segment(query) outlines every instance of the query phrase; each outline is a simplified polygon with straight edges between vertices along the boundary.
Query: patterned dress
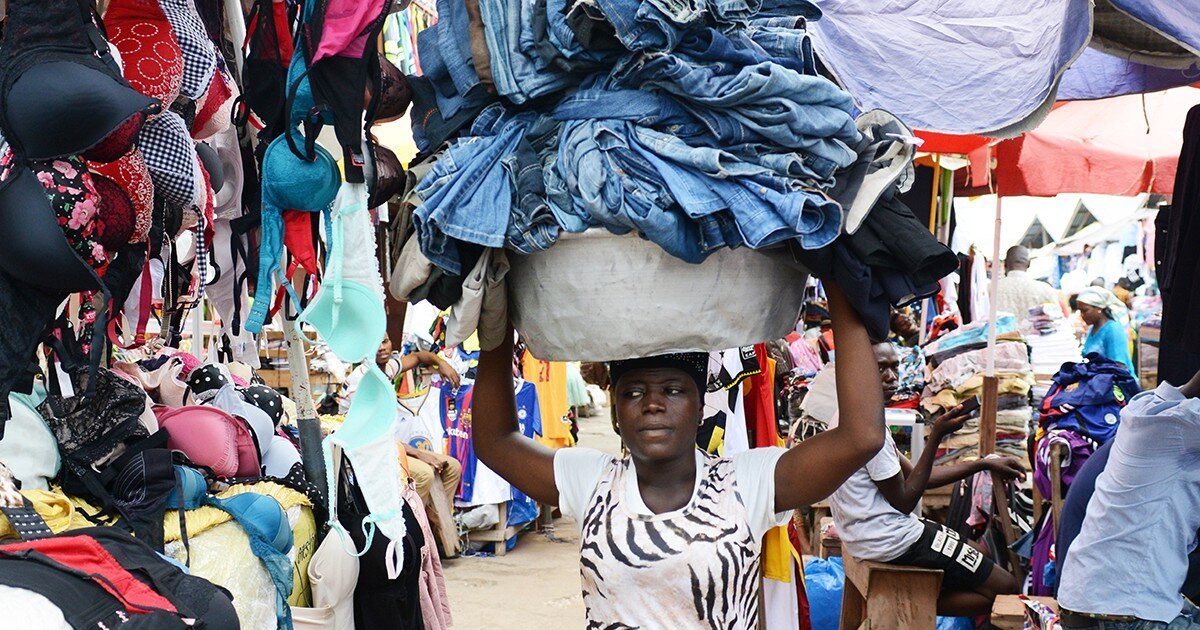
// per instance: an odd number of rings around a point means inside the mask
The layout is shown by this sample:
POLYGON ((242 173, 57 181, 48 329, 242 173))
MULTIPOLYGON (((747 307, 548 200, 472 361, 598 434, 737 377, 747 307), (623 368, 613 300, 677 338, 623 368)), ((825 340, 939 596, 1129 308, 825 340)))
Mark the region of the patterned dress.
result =
POLYGON ((736 489, 734 461, 707 456, 698 489, 684 509, 656 515, 635 514, 624 501, 625 475, 635 474, 628 458, 612 462, 602 476, 583 519, 581 529, 581 569, 584 601, 587 609, 588 628, 605 629, 660 628, 755 628, 758 624, 761 543, 752 533, 749 515, 736 489))

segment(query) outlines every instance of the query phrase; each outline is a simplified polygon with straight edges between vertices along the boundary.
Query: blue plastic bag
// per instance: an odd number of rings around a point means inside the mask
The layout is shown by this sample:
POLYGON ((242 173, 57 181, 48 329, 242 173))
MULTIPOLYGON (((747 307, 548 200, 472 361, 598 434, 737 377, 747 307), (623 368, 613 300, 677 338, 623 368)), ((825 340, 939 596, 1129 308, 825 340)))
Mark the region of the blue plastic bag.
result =
POLYGON ((845 576, 841 557, 835 557, 828 559, 812 558, 805 564, 805 586, 810 608, 810 619, 813 630, 838 630, 839 625, 845 576))
POLYGON ((975 623, 971 618, 963 617, 944 617, 938 616, 937 621, 936 630, 975 630, 975 623))

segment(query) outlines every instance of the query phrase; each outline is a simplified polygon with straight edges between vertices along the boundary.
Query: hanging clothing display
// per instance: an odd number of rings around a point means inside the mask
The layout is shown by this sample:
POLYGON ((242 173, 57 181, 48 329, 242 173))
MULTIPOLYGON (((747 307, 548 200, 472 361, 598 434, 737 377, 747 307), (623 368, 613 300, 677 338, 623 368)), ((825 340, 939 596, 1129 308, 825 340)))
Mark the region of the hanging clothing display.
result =
POLYGON ((427 387, 422 390, 398 398, 399 406, 399 416, 396 424, 395 439, 413 448, 441 454, 446 453, 446 431, 442 421, 441 403, 443 399, 441 389, 434 387, 427 387))
POLYGON ((697 437, 698 446, 707 452, 723 456, 730 456, 750 449, 746 421, 746 403, 743 393, 742 383, 752 376, 762 372, 754 345, 745 347, 709 353, 708 386, 704 399, 705 413, 697 437))
POLYGON ((570 410, 567 369, 566 363, 542 361, 535 358, 527 352, 522 361, 522 374, 524 379, 536 386, 541 408, 540 416, 542 420, 541 443, 552 448, 568 447, 574 445, 575 439, 571 433, 570 410))
MULTIPOLYGON (((472 445, 472 409, 474 398, 473 386, 465 386, 455 391, 441 390, 441 416, 448 438, 447 443, 449 455, 459 461, 462 467, 462 479, 455 503, 462 506, 495 504, 514 500, 527 501, 526 497, 484 464, 479 462, 472 445)), ((515 386, 515 395, 518 425, 522 434, 531 439, 541 436, 542 426, 541 407, 537 388, 533 383, 519 379, 515 386)))

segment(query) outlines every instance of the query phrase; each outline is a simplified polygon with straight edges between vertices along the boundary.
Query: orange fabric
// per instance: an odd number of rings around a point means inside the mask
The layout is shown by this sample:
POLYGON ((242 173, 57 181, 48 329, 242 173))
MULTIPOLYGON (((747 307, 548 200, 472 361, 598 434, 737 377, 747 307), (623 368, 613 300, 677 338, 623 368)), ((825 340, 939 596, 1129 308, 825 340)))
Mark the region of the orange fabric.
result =
POLYGON ((570 447, 576 442, 571 435, 568 417, 570 411, 567 389, 567 363, 542 361, 527 353, 522 361, 522 372, 524 379, 534 384, 537 390, 542 420, 542 436, 537 438, 539 442, 552 448, 570 447))

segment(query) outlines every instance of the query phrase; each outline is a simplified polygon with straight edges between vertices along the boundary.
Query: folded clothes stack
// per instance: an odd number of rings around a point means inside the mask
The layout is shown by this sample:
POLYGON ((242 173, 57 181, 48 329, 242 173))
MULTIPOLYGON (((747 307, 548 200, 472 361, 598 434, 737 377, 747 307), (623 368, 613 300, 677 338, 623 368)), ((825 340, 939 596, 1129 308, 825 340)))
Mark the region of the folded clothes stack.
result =
MULTIPOLYGON (((998 342, 995 349, 995 368, 998 379, 998 408, 996 422, 996 453, 1016 457, 1028 464, 1026 444, 1033 416, 1029 395, 1034 382, 1029 356, 1029 349, 1016 328, 1016 319, 1010 316, 1001 316, 997 323, 998 342)), ((987 366, 986 341, 989 330, 985 321, 954 330, 927 345, 925 349, 931 359, 932 369, 922 396, 922 406, 929 414, 950 408, 982 394, 984 376, 987 366)), ((939 464, 977 459, 980 436, 979 411, 963 428, 942 442, 939 464)))
POLYGON ((450 283, 468 277, 484 248, 504 248, 521 255, 545 251, 563 235, 602 227, 616 234, 635 233, 685 262, 700 263, 719 248, 788 246, 813 273, 839 281, 879 340, 887 336, 889 306, 909 303, 936 292, 938 279, 957 268, 957 260, 895 196, 912 181, 911 161, 917 141, 902 123, 886 112, 870 111, 855 120, 851 96, 818 73, 806 22, 821 15, 808 0, 683 0, 676 2, 621 0, 439 0, 439 22, 417 36, 423 76, 409 78, 413 94, 413 137, 422 153, 414 163, 429 165, 406 200, 416 241, 404 263, 395 265, 393 287, 421 287, 427 281, 403 277, 420 251, 415 268, 436 267, 450 283))

